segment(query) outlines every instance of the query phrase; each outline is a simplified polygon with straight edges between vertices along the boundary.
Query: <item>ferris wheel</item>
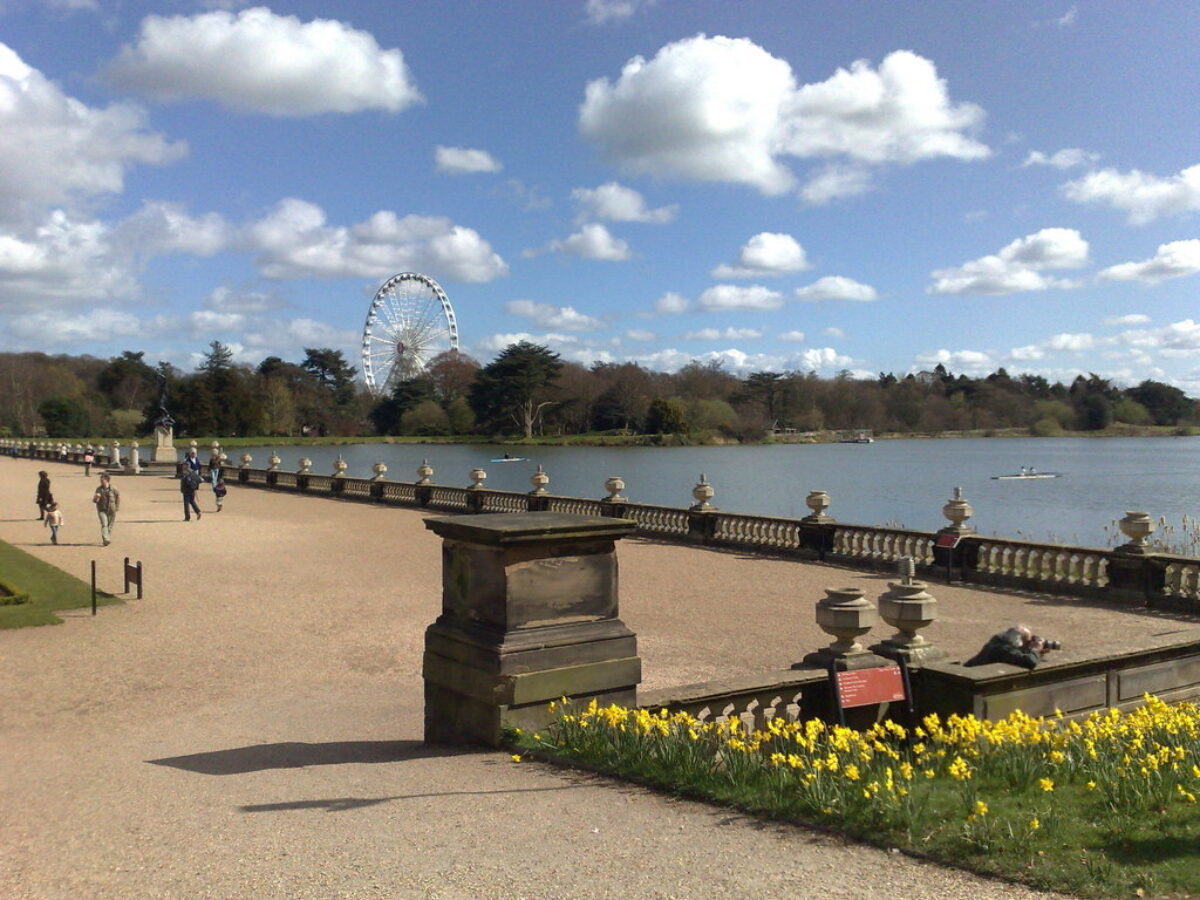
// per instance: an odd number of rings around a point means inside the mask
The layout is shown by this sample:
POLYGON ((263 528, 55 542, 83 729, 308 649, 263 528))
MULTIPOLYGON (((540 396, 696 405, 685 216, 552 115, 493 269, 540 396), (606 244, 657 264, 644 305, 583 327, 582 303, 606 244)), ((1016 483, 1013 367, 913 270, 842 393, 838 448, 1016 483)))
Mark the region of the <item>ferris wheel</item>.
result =
POLYGON ((374 396, 389 396, 398 383, 415 377, 421 373, 431 358, 443 352, 459 349, 458 328, 454 311, 445 292, 432 278, 418 273, 400 273, 387 280, 375 294, 368 311, 362 337, 362 368, 366 384, 374 396))

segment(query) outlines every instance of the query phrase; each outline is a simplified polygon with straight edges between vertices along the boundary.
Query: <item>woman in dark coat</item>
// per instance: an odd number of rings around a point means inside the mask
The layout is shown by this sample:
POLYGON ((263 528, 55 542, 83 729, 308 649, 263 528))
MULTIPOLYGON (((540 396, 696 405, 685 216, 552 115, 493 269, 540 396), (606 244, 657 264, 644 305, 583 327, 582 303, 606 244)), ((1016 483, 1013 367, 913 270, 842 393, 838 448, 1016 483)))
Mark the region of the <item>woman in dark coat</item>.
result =
POLYGON ((36 503, 39 509, 39 521, 44 520, 45 516, 46 506, 53 501, 50 480, 47 472, 40 470, 36 496, 36 503))

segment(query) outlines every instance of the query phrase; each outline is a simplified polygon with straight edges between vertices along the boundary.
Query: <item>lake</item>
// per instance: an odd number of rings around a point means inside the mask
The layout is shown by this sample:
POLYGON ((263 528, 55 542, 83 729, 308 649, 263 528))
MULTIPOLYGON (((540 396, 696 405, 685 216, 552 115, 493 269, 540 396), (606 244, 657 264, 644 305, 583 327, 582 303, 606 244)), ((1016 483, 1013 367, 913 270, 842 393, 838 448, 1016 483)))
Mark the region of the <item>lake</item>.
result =
MULTIPOLYGON (((527 492, 530 476, 539 462, 551 478, 549 490, 555 494, 599 498, 607 495, 602 482, 611 474, 623 477, 630 501, 677 506, 690 505, 692 488, 702 472, 717 491, 712 503, 728 511, 796 517, 809 513, 803 499, 812 488, 829 491, 832 501, 828 513, 843 523, 890 524, 931 531, 947 524, 940 509, 958 485, 976 510, 970 524, 983 534, 1095 546, 1113 543, 1105 529, 1128 510, 1144 510, 1179 527, 1183 516, 1200 516, 1200 437, 1154 437, 1150 438, 1034 438, 882 440, 871 444, 806 444, 662 448, 648 447, 506 447, 494 445, 405 445, 375 444, 281 448, 282 468, 294 471, 303 455, 314 460, 313 472, 329 474, 339 453, 347 462, 351 476, 370 477, 372 463, 385 462, 390 480, 413 481, 423 457, 435 468, 434 483, 468 487, 470 470, 479 465, 488 472, 488 488, 527 492), (1022 466, 1064 474, 1061 478, 1026 481, 996 481, 991 476, 1018 472, 1022 466), (506 452, 531 457, 527 462, 491 463, 506 452)), ((267 468, 270 446, 233 450, 234 465, 244 451, 252 454, 255 467, 267 468)))

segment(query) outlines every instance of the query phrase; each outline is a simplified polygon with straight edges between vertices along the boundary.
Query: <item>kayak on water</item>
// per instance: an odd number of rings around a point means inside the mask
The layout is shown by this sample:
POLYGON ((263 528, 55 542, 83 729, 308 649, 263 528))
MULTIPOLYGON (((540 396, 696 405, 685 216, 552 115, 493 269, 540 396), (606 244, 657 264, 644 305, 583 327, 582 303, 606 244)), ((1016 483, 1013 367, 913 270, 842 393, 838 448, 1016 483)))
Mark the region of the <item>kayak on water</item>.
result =
POLYGON ((1062 477, 1062 473, 1040 472, 1032 471, 1015 474, 1011 474, 992 476, 992 480, 1022 480, 1045 479, 1062 477))
POLYGON ((493 458, 490 461, 494 463, 498 463, 521 462, 528 461, 529 458, 505 456, 507 457, 493 458))

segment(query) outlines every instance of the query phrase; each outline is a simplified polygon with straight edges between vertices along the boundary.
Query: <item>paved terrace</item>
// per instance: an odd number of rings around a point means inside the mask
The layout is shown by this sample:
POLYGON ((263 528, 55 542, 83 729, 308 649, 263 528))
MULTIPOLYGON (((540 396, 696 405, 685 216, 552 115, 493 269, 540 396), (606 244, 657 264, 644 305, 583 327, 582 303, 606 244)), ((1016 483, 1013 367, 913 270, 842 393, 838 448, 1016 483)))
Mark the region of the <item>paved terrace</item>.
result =
MULTIPOLYGON (((147 599, 90 612, 68 611, 63 625, 0 633, 0 898, 661 898, 786 897, 1025 898, 1043 895, 794 828, 756 822, 737 813, 494 753, 422 747, 422 632, 440 610, 440 554, 418 511, 240 488, 234 483, 220 516, 204 490, 204 519, 185 524, 175 481, 157 477, 119 478, 122 506, 113 546, 102 549, 90 498, 95 481, 74 466, 0 458, 0 537, 87 580, 89 559, 100 560, 101 587, 117 591, 123 555, 145 562, 147 599), (59 547, 50 546, 33 504, 37 469, 47 468, 66 518, 59 547)), ((622 618, 638 633, 648 689, 784 667, 829 640, 813 625, 813 603, 827 586, 860 585, 874 598, 887 579, 844 569, 634 540, 619 543, 622 618)), ((928 634, 957 655, 968 655, 996 627, 1019 620, 1068 644, 1063 659, 1175 639, 1193 621, 1050 598, 933 586, 943 619, 928 634)))

